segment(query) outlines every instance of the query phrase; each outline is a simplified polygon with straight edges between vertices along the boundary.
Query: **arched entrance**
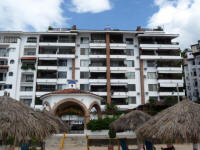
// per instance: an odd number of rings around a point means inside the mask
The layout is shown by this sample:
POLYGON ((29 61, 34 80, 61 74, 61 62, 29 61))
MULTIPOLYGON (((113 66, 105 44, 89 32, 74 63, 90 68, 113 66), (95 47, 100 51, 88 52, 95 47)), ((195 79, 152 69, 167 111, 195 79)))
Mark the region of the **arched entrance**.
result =
POLYGON ((90 117, 89 112, 87 108, 83 103, 78 100, 70 98, 62 100, 55 104, 53 108, 52 107, 52 112, 56 115, 60 117, 61 117, 61 119, 68 123, 71 127, 71 132, 74 133, 82 133, 85 128, 86 130, 87 126, 86 126, 90 119, 90 117))
POLYGON ((95 119, 102 118, 101 108, 99 104, 97 102, 93 102, 90 106, 89 110, 90 114, 90 119, 95 119))

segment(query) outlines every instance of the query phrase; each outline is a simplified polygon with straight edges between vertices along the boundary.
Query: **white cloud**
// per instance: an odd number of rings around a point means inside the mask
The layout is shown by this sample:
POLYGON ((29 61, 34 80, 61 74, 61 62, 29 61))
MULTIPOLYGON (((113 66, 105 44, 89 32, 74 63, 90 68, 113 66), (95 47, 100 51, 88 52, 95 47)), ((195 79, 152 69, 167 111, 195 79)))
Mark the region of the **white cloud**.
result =
POLYGON ((178 39, 181 45, 181 49, 190 47, 190 45, 196 43, 200 38, 200 0, 154 0, 156 6, 160 7, 159 8, 158 12, 157 12, 151 17, 149 21, 148 26, 149 27, 163 26, 166 32, 171 33, 178 33, 181 35, 178 39))
POLYGON ((0 7, 0 29, 7 30, 28 30, 30 27, 37 31, 43 30, 47 30, 48 25, 56 26, 60 26, 58 27, 65 25, 66 20, 64 18, 62 14, 61 4, 63 3, 63 0, 1 0, 0 7))
POLYGON ((112 8, 110 1, 111 0, 73 0, 71 1, 72 5, 71 11, 73 11, 79 13, 88 13, 86 12, 94 13, 98 13, 109 10, 112 8))

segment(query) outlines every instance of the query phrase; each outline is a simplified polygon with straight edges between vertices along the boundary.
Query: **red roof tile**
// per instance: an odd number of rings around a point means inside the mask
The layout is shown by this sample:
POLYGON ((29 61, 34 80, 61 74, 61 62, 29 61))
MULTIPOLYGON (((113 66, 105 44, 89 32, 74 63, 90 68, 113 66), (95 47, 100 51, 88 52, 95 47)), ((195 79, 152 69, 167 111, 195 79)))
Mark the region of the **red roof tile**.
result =
POLYGON ((21 57, 21 60, 36 60, 38 58, 34 57, 21 57))
POLYGON ((41 97, 50 95, 59 94, 89 94, 95 96, 99 96, 97 97, 103 98, 101 96, 94 94, 90 92, 77 89, 63 89, 65 90, 60 90, 49 93, 46 94, 41 96, 41 97))

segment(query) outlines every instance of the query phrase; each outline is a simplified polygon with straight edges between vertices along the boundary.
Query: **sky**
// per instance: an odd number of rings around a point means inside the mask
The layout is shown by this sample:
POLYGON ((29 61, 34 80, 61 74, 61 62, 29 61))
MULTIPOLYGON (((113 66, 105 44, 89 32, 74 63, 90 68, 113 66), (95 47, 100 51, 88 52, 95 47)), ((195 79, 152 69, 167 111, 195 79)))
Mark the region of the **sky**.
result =
POLYGON ((57 27, 69 28, 73 25, 77 25, 77 29, 104 29, 108 24, 113 29, 135 30, 139 26, 147 28, 154 28, 161 25, 167 33, 173 33, 180 34, 180 36, 177 40, 180 44, 182 49, 189 48, 191 44, 195 44, 200 38, 200 0, 0 0, 0 30, 41 31, 47 31, 48 26, 57 27))

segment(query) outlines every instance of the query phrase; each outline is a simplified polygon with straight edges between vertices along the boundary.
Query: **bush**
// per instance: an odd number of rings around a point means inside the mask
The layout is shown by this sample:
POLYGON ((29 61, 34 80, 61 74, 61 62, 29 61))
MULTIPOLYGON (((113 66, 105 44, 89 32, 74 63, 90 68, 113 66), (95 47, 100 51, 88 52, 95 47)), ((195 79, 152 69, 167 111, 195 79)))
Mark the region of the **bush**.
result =
POLYGON ((107 102, 106 106, 105 111, 106 114, 111 115, 117 115, 117 116, 121 114, 121 113, 118 108, 115 104, 108 104, 107 102))
POLYGON ((116 132, 115 131, 110 129, 108 133, 108 134, 111 139, 116 137, 116 132))
POLYGON ((109 118, 107 117, 103 119, 101 118, 100 118, 97 120, 90 120, 90 121, 87 125, 88 129, 92 131, 103 130, 108 130, 109 128, 110 123, 111 123, 117 119, 117 117, 109 118))

